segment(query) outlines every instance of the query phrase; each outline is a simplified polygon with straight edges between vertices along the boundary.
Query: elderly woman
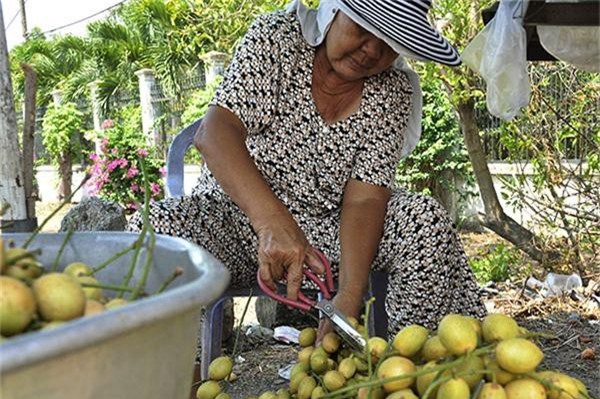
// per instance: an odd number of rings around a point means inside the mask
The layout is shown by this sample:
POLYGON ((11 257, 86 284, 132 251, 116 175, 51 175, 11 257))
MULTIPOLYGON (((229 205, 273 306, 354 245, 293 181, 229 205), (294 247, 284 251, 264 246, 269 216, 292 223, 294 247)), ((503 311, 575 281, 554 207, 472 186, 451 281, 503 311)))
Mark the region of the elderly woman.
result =
MULTIPOLYGON (((265 283, 271 286, 287 272, 287 295, 295 299, 301 284, 303 264, 321 272, 322 267, 310 248, 320 248, 331 261, 340 286, 333 303, 347 315, 357 316, 361 308, 370 270, 386 269, 389 275, 386 309, 391 333, 412 322, 433 328, 444 315, 453 311, 481 317, 485 311, 459 239, 444 209, 435 200, 395 187, 395 174, 399 160, 413 149, 420 135, 421 95, 417 76, 403 63, 401 55, 453 65, 461 63, 456 52, 427 22, 429 0, 322 0, 318 10, 310 10, 297 0, 285 10, 258 17, 242 40, 196 136, 195 144, 205 160, 197 187, 190 197, 168 199, 152 205, 151 220, 158 233, 182 237, 205 247, 231 270, 233 285, 254 285, 258 268, 265 283)), ((140 228, 139 216, 132 221, 131 229, 140 228)))

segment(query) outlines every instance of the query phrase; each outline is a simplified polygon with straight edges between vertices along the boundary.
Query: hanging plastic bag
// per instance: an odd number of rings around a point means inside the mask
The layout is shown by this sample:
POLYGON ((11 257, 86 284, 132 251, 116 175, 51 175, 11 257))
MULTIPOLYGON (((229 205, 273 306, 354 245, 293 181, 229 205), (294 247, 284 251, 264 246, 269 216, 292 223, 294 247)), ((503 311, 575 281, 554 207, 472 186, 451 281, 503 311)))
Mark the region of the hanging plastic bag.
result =
POLYGON ((510 120, 519 114, 521 109, 529 104, 531 88, 527 69, 526 50, 526 33, 522 23, 528 4, 528 0, 502 0, 494 17, 475 37, 464 50, 461 57, 467 66, 482 76, 487 85, 486 101, 488 110, 492 115, 506 120, 510 120))

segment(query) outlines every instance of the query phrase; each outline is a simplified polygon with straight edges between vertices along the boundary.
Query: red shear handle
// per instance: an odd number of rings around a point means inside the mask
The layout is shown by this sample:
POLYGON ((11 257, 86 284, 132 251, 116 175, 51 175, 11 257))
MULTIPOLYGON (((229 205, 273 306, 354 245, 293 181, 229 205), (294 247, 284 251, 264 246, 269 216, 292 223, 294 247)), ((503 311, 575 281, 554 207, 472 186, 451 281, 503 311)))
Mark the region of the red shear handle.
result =
MULTIPOLYGON (((312 249, 322 263, 325 269, 326 278, 325 282, 307 268, 303 268, 303 274, 310 280, 315 283, 326 299, 331 299, 331 296, 334 289, 333 280, 330 263, 324 254, 320 251, 314 248, 312 249)), ((308 312, 317 302, 307 297, 301 292, 298 293, 298 300, 293 300, 281 295, 267 287, 260 277, 260 269, 257 272, 257 281, 260 287, 266 295, 280 302, 292 307, 308 312)))

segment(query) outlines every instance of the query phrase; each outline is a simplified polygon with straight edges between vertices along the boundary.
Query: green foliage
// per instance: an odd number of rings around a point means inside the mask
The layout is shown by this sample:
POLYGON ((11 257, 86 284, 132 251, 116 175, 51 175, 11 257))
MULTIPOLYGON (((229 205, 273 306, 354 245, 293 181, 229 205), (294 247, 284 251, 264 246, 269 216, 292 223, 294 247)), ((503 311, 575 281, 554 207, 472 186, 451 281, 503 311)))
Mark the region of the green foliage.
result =
POLYGON ((481 284, 489 281, 503 281, 509 278, 513 267, 520 263, 521 258, 516 248, 500 243, 493 248, 490 252, 479 258, 473 258, 469 260, 470 266, 473 271, 476 278, 481 284))
POLYGON ((397 181, 408 187, 413 191, 434 196, 441 200, 443 191, 450 191, 466 196, 466 190, 458 190, 456 182, 463 182, 468 185, 473 182, 468 156, 464 147, 464 141, 451 105, 439 80, 428 79, 423 81, 423 94, 424 98, 422 132, 422 136, 417 146, 410 156, 402 161, 397 171, 397 181))
POLYGON ((46 150, 50 155, 54 162, 58 162, 63 156, 67 155, 76 156, 80 151, 80 142, 78 139, 81 134, 83 115, 73 103, 65 103, 57 107, 52 107, 48 109, 44 117, 42 134, 43 144, 46 150))
POLYGON ((195 91, 186 102, 186 106, 181 118, 183 125, 186 126, 194 122, 205 115, 209 104, 222 80, 221 75, 203 89, 195 91))

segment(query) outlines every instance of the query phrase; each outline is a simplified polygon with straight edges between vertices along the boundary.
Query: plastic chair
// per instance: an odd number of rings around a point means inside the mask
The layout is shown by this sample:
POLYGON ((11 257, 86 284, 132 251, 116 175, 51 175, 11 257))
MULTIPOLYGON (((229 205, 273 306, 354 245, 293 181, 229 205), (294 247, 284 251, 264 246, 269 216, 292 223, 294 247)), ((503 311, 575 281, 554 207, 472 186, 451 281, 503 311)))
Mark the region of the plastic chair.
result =
MULTIPOLYGON (((223 314, 223 303, 228 298, 238 296, 250 296, 250 288, 230 288, 217 301, 205 308, 205 319, 201 328, 201 365, 200 376, 202 380, 208 379, 208 366, 213 359, 221 354, 223 314)), ((179 132, 173 140, 169 148, 167 159, 166 191, 168 197, 184 196, 184 160, 187 150, 192 147, 195 134, 200 126, 202 119, 199 119, 179 132)), ((387 289, 387 272, 371 272, 369 281, 368 294, 376 298, 372 311, 372 316, 369 321, 369 329, 371 333, 383 337, 387 337, 387 315, 385 311, 385 297, 387 289)), ((252 290, 253 294, 257 296, 263 295, 257 284, 252 290)))

